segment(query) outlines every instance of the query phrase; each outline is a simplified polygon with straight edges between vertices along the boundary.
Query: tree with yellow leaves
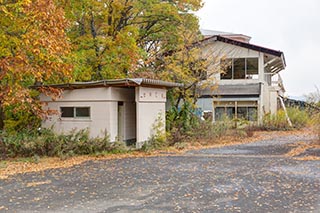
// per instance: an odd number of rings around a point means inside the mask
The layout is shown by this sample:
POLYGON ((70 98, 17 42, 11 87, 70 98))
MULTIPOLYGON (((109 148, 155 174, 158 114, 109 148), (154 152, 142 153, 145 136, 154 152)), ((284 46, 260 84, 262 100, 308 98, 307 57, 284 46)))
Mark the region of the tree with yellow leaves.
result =
MULTIPOLYGON (((66 57, 70 51, 70 46, 65 31, 67 26, 67 22, 64 17, 64 11, 56 6, 53 0, 36 0, 32 1, 26 0, 2 0, 0 3, 0 97, 0 129, 4 129, 4 124, 5 116, 10 117, 14 117, 27 114, 34 115, 40 115, 42 112, 40 103, 35 99, 35 92, 28 87, 38 82, 47 82, 49 83, 60 82, 70 77, 71 72, 71 68, 66 61, 66 57)), ((53 91, 52 96, 57 95, 57 91, 53 91)))

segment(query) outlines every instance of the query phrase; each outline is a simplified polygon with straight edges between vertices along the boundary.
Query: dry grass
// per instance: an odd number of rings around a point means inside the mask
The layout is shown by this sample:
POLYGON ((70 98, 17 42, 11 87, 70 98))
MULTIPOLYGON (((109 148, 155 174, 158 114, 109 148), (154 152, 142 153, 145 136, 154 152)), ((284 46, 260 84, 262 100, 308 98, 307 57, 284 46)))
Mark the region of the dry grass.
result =
POLYGON ((0 179, 6 179, 11 175, 20 174, 18 173, 36 172, 45 171, 43 170, 58 168, 66 168, 74 166, 90 160, 120 159, 125 158, 137 158, 144 157, 165 156, 169 154, 176 155, 182 154, 187 151, 192 150, 207 148, 212 148, 225 146, 230 145, 236 145, 240 144, 249 143, 261 140, 269 139, 281 136, 291 135, 312 134, 308 131, 300 131, 289 131, 265 132, 263 131, 254 133, 253 137, 241 137, 243 138, 228 136, 211 142, 209 141, 197 141, 189 143, 182 149, 183 150, 171 147, 166 149, 145 153, 147 152, 140 152, 138 151, 129 153, 121 154, 112 154, 97 156, 77 156, 68 158, 63 160, 57 157, 47 157, 41 158, 36 162, 24 162, 20 159, 13 159, 5 161, 0 162, 0 179))

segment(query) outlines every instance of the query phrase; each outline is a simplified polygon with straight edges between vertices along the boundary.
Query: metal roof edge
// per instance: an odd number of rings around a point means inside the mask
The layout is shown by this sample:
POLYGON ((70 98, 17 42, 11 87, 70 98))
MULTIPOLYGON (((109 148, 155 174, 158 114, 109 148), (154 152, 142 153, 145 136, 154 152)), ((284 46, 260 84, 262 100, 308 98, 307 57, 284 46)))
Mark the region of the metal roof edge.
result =
POLYGON ((122 86, 134 86, 131 83, 135 84, 137 86, 147 85, 154 86, 158 86, 170 88, 177 87, 182 87, 183 85, 184 84, 158 80, 153 79, 135 78, 126 78, 124 79, 115 79, 105 80, 86 82, 77 82, 71 83, 57 84, 43 85, 39 85, 31 86, 31 88, 35 89, 43 87, 49 87, 65 89, 71 88, 75 89, 80 88, 86 88, 95 87, 110 86, 114 85, 125 84, 122 86))
POLYGON ((226 43, 227 43, 245 48, 251 49, 257 51, 262 52, 279 57, 283 57, 284 60, 284 55, 282 51, 275 50, 268 48, 264 47, 249 43, 243 42, 229 38, 225 37, 222 35, 214 35, 207 38, 205 38, 198 42, 201 42, 199 43, 210 40, 216 41, 220 41, 226 43))

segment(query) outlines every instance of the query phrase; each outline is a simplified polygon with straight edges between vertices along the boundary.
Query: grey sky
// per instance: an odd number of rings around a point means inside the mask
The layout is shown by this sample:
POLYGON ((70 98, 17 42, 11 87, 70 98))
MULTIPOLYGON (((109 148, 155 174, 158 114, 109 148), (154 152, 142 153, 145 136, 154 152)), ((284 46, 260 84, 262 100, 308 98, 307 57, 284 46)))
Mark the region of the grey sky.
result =
POLYGON ((320 87, 320 0, 269 0, 265 1, 257 0, 204 0, 205 6, 197 14, 200 19, 200 27, 204 29, 209 29, 244 34, 252 37, 251 43, 270 48, 283 51, 285 55, 287 66, 281 73, 287 91, 287 95, 294 96, 300 96, 315 91, 315 86, 320 87))

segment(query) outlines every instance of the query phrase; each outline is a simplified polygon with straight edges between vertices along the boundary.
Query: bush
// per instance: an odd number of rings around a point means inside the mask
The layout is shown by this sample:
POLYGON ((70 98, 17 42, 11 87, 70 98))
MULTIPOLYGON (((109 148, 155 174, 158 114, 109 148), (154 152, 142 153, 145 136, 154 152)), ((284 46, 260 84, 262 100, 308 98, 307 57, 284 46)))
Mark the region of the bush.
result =
POLYGON ((285 115, 285 113, 283 110, 279 110, 276 114, 266 114, 263 119, 263 122, 262 129, 271 130, 287 130, 291 128, 289 125, 285 115))
POLYGON ((320 112, 317 113, 312 116, 312 120, 311 121, 314 133, 316 134, 318 138, 317 139, 317 143, 320 144, 320 112))
POLYGON ((301 128, 305 127, 308 123, 310 118, 307 112, 303 110, 301 110, 297 108, 288 108, 287 111, 289 117, 292 123, 292 127, 291 128, 287 120, 284 110, 281 110, 277 111, 277 113, 273 115, 269 114, 265 115, 263 119, 263 124, 262 129, 271 130, 288 130, 294 128, 300 129, 301 128))
POLYGON ((301 110, 297 108, 289 108, 287 109, 288 115, 292 123, 294 128, 298 128, 299 129, 305 127, 306 127, 310 120, 309 114, 304 110, 301 110))
POLYGON ((117 152, 117 153, 126 151, 125 145, 119 142, 111 143, 107 133, 103 138, 90 138, 88 130, 84 129, 79 131, 74 130, 67 134, 56 134, 50 129, 44 129, 40 131, 27 132, 23 131, 15 134, 10 134, 6 132, 0 132, 0 150, 2 154, 2 158, 11 157, 22 157, 45 156, 57 156, 61 157, 88 154, 92 154, 102 152, 117 152))
POLYGON ((242 130, 238 130, 234 128, 234 121, 225 116, 222 120, 212 123, 212 121, 200 120, 199 121, 197 125, 193 127, 193 129, 189 131, 184 134, 184 137, 181 137, 181 140, 171 144, 178 147, 182 144, 189 143, 194 141, 197 142, 204 143, 202 142, 209 143, 213 143, 217 142, 217 140, 224 136, 230 136, 241 137, 246 133, 242 130))
POLYGON ((194 139, 215 139, 219 138, 224 135, 226 135, 229 130, 233 128, 233 121, 226 117, 219 121, 212 123, 212 121, 201 121, 198 126, 193 129, 194 130, 189 132, 189 136, 194 139))
POLYGON ((141 149, 144 151, 149 151, 166 147, 169 145, 167 139, 165 131, 164 122, 161 117, 161 115, 159 115, 157 119, 153 125, 151 137, 144 143, 141 149))
POLYGON ((166 115, 166 129, 170 136, 171 140, 171 145, 182 140, 188 135, 188 132, 193 131, 195 127, 199 126, 199 121, 200 121, 199 117, 195 114, 196 110, 192 104, 188 102, 184 102, 179 108, 172 106, 166 115))

